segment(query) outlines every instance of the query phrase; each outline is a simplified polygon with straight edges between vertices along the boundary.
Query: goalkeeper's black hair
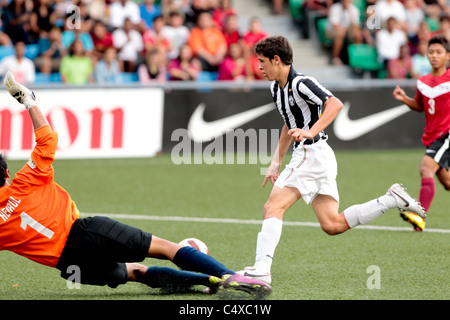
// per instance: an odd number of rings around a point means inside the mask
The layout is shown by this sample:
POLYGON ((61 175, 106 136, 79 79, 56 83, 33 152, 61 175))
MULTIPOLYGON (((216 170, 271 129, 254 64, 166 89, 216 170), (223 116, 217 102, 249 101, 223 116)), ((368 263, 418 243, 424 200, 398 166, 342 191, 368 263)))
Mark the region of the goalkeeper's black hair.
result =
POLYGON ((4 186, 6 181, 5 177, 5 173, 8 168, 8 166, 6 160, 2 154, 0 154, 0 173, 1 177, 0 178, 0 187, 2 187, 4 186))

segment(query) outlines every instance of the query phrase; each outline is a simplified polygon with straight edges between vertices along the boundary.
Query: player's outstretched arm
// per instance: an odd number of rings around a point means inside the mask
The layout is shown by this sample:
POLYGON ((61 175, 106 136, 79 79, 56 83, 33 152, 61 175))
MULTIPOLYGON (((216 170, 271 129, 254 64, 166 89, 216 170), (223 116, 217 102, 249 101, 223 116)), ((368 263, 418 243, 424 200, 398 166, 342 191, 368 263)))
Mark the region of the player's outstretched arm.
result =
POLYGON ((35 167, 39 168, 40 170, 31 170, 30 175, 26 177, 16 175, 16 179, 24 179, 25 183, 29 183, 29 179, 34 179, 34 184, 39 183, 53 181, 53 175, 52 164, 55 158, 55 154, 58 138, 57 133, 52 131, 46 118, 41 111, 36 100, 34 93, 30 90, 16 81, 11 72, 8 72, 5 77, 4 81, 6 89, 11 95, 14 98, 28 110, 31 118, 36 138, 36 144, 32 152, 30 161, 31 160, 34 165, 32 169, 35 167), (42 172, 46 175, 46 179, 41 179, 42 172))
POLYGON ((6 75, 4 80, 5 86, 7 90, 19 103, 23 104, 28 111, 29 111, 33 126, 35 130, 40 128, 49 124, 46 118, 42 113, 38 106, 36 98, 33 92, 24 86, 18 83, 10 71, 8 71, 6 75))
POLYGON ((41 127, 49 125, 47 118, 45 117, 38 106, 37 105, 29 109, 29 113, 32 120, 34 130, 41 128, 41 127))

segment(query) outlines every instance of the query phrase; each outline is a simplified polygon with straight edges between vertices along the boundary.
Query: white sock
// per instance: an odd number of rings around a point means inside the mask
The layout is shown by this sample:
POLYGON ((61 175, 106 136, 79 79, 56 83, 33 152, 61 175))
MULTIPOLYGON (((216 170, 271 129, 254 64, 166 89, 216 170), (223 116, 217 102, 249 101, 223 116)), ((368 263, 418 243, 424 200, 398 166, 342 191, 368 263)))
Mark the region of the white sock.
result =
POLYGON ((390 209, 398 207, 395 199, 391 194, 387 194, 378 198, 365 203, 352 206, 345 210, 344 211, 345 218, 350 228, 369 223, 390 209))
POLYGON ((260 234, 258 232, 256 251, 255 267, 263 272, 270 273, 272 263, 275 250, 281 237, 282 229, 282 220, 274 217, 264 219, 261 230, 260 234))

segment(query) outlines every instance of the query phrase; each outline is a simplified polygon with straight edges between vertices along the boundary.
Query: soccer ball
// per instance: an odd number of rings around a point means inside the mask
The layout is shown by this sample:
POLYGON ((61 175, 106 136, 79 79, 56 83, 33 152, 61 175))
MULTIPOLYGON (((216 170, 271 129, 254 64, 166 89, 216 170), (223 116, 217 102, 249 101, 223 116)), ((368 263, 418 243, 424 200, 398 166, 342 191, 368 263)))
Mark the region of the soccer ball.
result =
POLYGON ((209 255, 209 250, 205 243, 202 241, 198 239, 194 238, 187 238, 178 243, 183 246, 189 246, 200 251, 201 252, 206 254, 209 255))

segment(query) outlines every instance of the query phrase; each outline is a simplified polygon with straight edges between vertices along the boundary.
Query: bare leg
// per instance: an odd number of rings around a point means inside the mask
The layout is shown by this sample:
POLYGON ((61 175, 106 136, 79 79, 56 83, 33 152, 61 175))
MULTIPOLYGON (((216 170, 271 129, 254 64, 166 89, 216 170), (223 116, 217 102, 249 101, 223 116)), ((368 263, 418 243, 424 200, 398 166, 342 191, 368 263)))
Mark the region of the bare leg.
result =
POLYGON ((420 166, 420 174, 422 178, 432 178, 436 174, 440 167, 438 163, 432 158, 426 155, 422 158, 422 160, 420 166))
POLYGON ((138 263, 126 263, 126 267, 128 272, 128 280, 131 281, 138 281, 143 278, 145 274, 148 269, 148 267, 138 263))
POLYGON ((344 215, 338 213, 339 207, 339 203, 332 197, 328 195, 319 195, 312 201, 312 206, 315 213, 324 232, 330 235, 336 235, 344 232, 349 229, 344 215))
POLYGON ((172 261, 178 251, 178 250, 182 248, 182 246, 176 243, 154 236, 152 236, 152 239, 150 247, 148 253, 148 257, 156 258, 161 259, 170 260, 172 261))
POLYGON ((441 168, 436 174, 441 184, 444 186, 445 190, 450 191, 450 170, 446 170, 445 168, 441 168))
MULTIPOLYGON (((167 240, 163 239, 157 237, 152 235, 152 239, 147 256, 149 257, 166 260, 170 260, 172 261, 176 253, 182 246, 167 240)), ((145 275, 148 269, 148 267, 138 263, 126 263, 128 273, 129 281, 140 281, 145 275)))
POLYGON ((272 190, 268 200, 265 204, 263 210, 263 218, 266 219, 271 217, 275 217, 279 219, 283 219, 284 214, 297 200, 301 198, 301 195, 297 188, 287 187, 281 188, 274 186, 272 190))

